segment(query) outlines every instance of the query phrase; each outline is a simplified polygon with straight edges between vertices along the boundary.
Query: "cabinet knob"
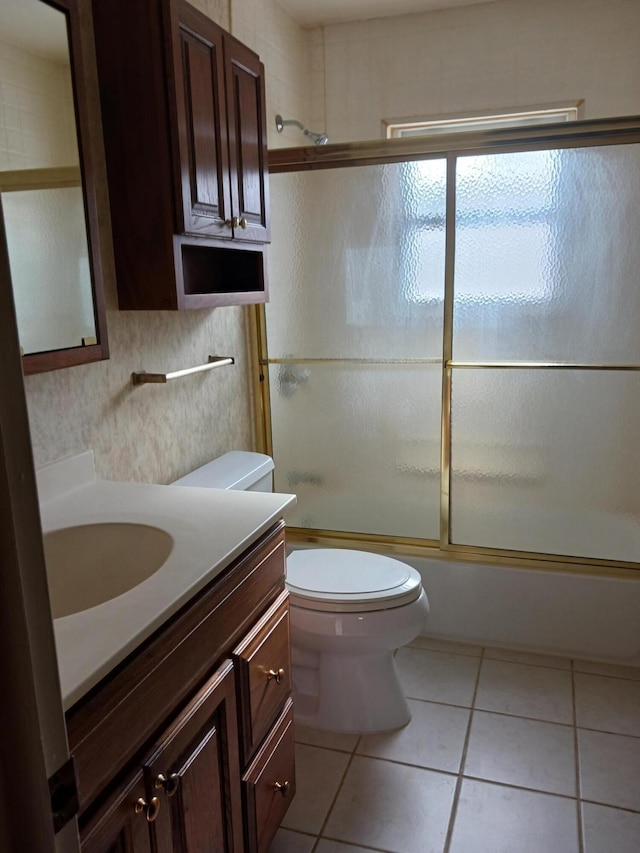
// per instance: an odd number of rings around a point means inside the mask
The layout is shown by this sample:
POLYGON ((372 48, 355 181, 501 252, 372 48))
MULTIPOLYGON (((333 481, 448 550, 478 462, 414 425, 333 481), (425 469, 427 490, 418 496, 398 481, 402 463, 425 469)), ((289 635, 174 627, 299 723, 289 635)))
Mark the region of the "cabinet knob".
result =
MULTIPOLYGON (((234 216, 233 218, 225 220, 225 225, 230 228, 238 228, 241 224, 238 219, 239 218, 234 216)), ((242 227, 246 227, 246 223, 245 226, 240 226, 242 227)))
POLYGON ((277 670, 270 669, 267 673, 267 679, 269 680, 274 679, 278 684, 282 682, 285 676, 285 669, 281 668, 277 670))
POLYGON ((273 784, 273 788, 277 791, 279 791, 282 796, 286 797, 290 788, 290 781, 278 782, 277 781, 273 784))
POLYGON ((239 224, 242 229, 246 229, 248 225, 247 219, 243 217, 239 220, 239 224))
POLYGON ((174 796, 178 789, 180 782, 180 776, 176 773, 172 773, 167 779, 161 772, 156 778, 154 782, 154 786, 157 790, 163 788, 168 797, 174 796))
POLYGON ((154 796, 148 803, 141 797, 136 802, 134 808, 136 814, 144 814, 146 818, 147 822, 151 823, 155 821, 158 815, 160 808, 160 802, 158 798, 154 796))

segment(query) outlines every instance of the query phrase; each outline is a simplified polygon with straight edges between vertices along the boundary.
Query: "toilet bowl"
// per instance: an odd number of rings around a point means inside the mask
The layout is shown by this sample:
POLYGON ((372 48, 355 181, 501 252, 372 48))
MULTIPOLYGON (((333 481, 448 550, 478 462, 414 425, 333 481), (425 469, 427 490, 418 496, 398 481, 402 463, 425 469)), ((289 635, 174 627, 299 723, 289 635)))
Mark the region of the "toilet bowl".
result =
MULTIPOLYGON (((418 571, 400 561, 383 555, 354 550, 302 548, 288 555, 286 584, 290 594, 290 613, 293 679, 294 713, 297 724, 331 731, 373 733, 400 728, 408 723, 411 717, 394 661, 394 650, 411 641, 422 632, 430 608, 418 571)), ((262 453, 230 452, 177 481, 174 485, 271 491, 273 461, 262 453)))
POLYGON ((429 607, 419 573, 400 561, 374 553, 336 549, 295 550, 287 559, 287 586, 290 592, 292 657, 294 682, 294 704, 296 720, 301 725, 333 731, 354 732, 377 732, 399 728, 407 724, 411 716, 395 667, 394 650, 414 639, 423 630, 429 607))

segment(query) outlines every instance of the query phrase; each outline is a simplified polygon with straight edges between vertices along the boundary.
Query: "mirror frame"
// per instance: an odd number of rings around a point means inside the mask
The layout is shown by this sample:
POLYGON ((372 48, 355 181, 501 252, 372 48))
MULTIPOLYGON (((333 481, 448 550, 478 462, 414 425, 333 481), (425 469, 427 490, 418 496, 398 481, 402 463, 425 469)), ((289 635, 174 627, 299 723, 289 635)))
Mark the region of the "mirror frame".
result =
POLYGON ((91 273, 97 344, 23 355, 23 374, 28 375, 107 359, 109 355, 104 289, 105 277, 114 281, 114 266, 109 209, 108 193, 96 59, 91 0, 39 0, 45 4, 66 14, 79 156, 91 273))

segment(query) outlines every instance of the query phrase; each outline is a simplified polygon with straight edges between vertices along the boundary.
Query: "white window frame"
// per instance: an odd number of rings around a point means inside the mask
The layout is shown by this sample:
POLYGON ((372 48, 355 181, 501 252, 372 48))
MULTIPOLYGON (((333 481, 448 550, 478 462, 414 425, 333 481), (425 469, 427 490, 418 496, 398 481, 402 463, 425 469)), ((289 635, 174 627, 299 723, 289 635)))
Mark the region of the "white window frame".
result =
POLYGON ((494 130, 504 128, 559 123, 577 120, 583 118, 584 99, 552 104, 497 110, 485 110, 459 114, 387 119, 382 120, 383 137, 388 138, 399 138, 418 137, 462 132, 494 130))

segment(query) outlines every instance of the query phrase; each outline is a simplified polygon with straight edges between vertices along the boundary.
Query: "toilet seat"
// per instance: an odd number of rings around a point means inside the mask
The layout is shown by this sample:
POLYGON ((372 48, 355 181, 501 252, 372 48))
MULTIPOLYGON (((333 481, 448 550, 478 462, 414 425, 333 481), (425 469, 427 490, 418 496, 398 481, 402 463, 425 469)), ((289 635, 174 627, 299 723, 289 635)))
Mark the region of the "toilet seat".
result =
POLYGON ((287 574, 286 585, 289 590, 291 605, 311 610, 341 612, 376 611, 399 607, 415 601, 420 595, 422 588, 420 574, 407 564, 386 556, 354 550, 328 549, 295 550, 287 559, 287 574))

